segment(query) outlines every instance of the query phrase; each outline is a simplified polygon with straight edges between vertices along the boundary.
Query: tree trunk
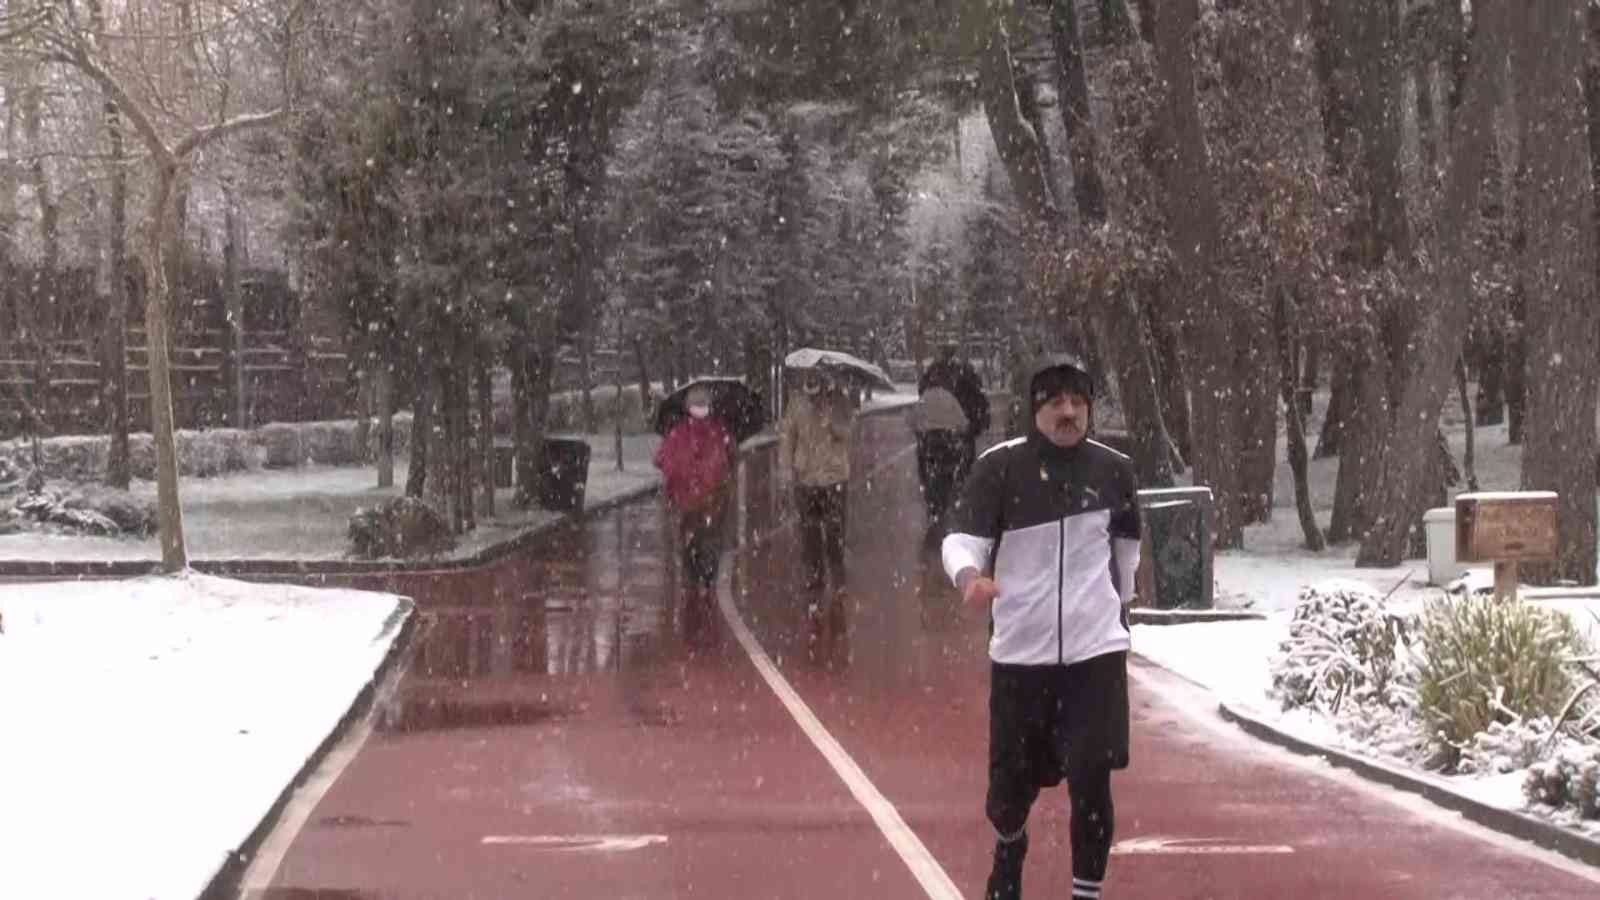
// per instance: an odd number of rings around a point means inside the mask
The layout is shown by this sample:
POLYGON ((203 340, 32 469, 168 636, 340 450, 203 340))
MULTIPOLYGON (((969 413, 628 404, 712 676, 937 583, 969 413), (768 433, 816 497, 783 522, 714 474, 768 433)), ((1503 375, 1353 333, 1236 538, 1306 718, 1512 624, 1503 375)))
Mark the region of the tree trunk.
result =
POLYGON ((1322 356, 1323 340, 1320 334, 1306 334, 1302 334, 1303 360, 1297 396, 1302 424, 1312 417, 1314 396, 1320 385, 1320 374, 1322 366, 1322 356))
POLYGON ((1221 214, 1213 183, 1195 87, 1195 60, 1191 42, 1198 26, 1198 0, 1174 0, 1155 15, 1156 56, 1165 85, 1165 142, 1171 158, 1164 173, 1166 203, 1174 254, 1196 307, 1190 319, 1189 339, 1194 367, 1193 454, 1195 484, 1211 486, 1215 500, 1217 549, 1240 547, 1243 523, 1240 513, 1237 397, 1234 381, 1234 313, 1226 299, 1215 267, 1220 257, 1221 214))
POLYGON ((582 429, 585 434, 591 434, 597 431, 597 421, 593 399, 594 377, 593 364, 594 328, 585 328, 579 339, 580 369, 581 386, 580 407, 582 429))
POLYGON ((1192 458, 1192 440, 1187 368, 1184 362, 1180 328, 1161 313, 1161 285, 1150 284, 1144 303, 1140 303, 1143 321, 1154 339, 1158 386, 1164 419, 1179 456, 1186 466, 1192 458))
POLYGON ((1483 323, 1469 339, 1468 370, 1477 374, 1477 386, 1474 401, 1474 419, 1481 425, 1498 425, 1504 423, 1507 388, 1507 342, 1504 325, 1497 321, 1490 323, 1483 323))
POLYGON ((1381 456, 1369 507, 1377 516, 1358 553, 1357 565, 1386 567, 1399 564, 1408 534, 1432 491, 1423 478, 1445 395, 1451 382, 1454 363, 1471 320, 1471 260, 1467 237, 1478 203, 1487 151, 1492 137, 1492 118, 1499 91, 1499 67, 1503 65, 1508 31, 1522 26, 1498 4, 1484 4, 1479 13, 1461 107, 1452 128, 1444 188, 1436 214, 1437 272, 1432 281, 1433 302, 1425 308, 1415 332, 1417 364, 1407 383, 1381 456))
POLYGON ((1043 159, 1040 138, 1028 124, 1019 106, 1016 87, 1016 72, 1002 11, 999 6, 985 4, 973 12, 982 17, 978 26, 983 43, 978 52, 978 90, 996 149, 1009 178, 1013 192, 1027 220, 1034 223, 1054 221, 1057 211, 1043 159))
POLYGON ((27 311, 34 354, 33 395, 31 399, 34 438, 48 437, 51 430, 51 413, 55 405, 52 387, 52 341, 58 329, 59 306, 58 285, 60 270, 60 208, 45 166, 46 155, 42 141, 44 83, 41 72, 36 72, 21 97, 27 139, 34 155, 28 170, 35 203, 39 209, 40 267, 34 271, 29 298, 21 304, 27 311))
MULTIPOLYGON (((127 318, 130 301, 129 291, 130 273, 127 237, 128 180, 122 120, 116 104, 107 98, 103 104, 103 114, 109 145, 110 187, 108 240, 110 289, 102 339, 102 400, 109 440, 105 485, 125 491, 131 484, 131 463, 127 355, 127 318)), ((90 7, 92 19, 103 30, 100 0, 93 0, 90 7)))
POLYGON ((361 361, 356 374, 357 383, 354 437, 354 456, 357 461, 364 463, 371 459, 371 436, 373 420, 376 414, 376 368, 381 365, 375 352, 359 353, 361 361))
POLYGON ((1459 398, 1464 421, 1465 439, 1463 462, 1463 482, 1467 491, 1475 492, 1479 489, 1475 469, 1475 439, 1476 423, 1472 400, 1469 393, 1468 370, 1464 356, 1458 359, 1456 378, 1459 398))
POLYGON ((462 531, 475 530, 477 521, 476 508, 477 502, 474 479, 480 457, 474 448, 472 415, 473 405, 473 374, 477 367, 474 350, 464 331, 457 337, 458 363, 451 374, 452 391, 451 406, 454 422, 455 439, 454 446, 455 505, 462 523, 462 531))
POLYGON ((1384 390, 1386 375, 1381 366, 1384 356, 1372 348, 1358 345, 1345 347, 1342 355, 1345 368, 1342 386, 1345 390, 1342 404, 1343 422, 1337 431, 1339 464, 1336 477, 1334 503, 1327 536, 1331 543, 1339 544, 1362 536, 1366 523, 1362 510, 1361 495, 1373 478, 1374 454, 1389 423, 1389 408, 1384 390), (1364 410, 1362 416, 1353 415, 1356 409, 1364 410), (1366 403, 1376 404, 1369 408, 1366 403))
POLYGON ((636 335, 633 340, 633 345, 639 380, 639 399, 641 414, 647 417, 653 408, 653 401, 649 371, 647 366, 642 338, 636 335))
POLYGON ((528 359, 530 352, 520 339, 513 342, 506 355, 510 376, 511 406, 511 425, 514 448, 516 491, 512 502, 514 506, 524 507, 530 500, 528 485, 537 470, 530 465, 532 441, 530 424, 531 390, 528 359))
POLYGON ((395 434, 394 427, 395 397, 393 353, 379 361, 376 371, 377 386, 379 443, 377 456, 378 472, 378 487, 383 488, 393 487, 395 474, 395 434))
POLYGON ((1346 351, 1335 353, 1330 373, 1330 397, 1314 458, 1321 459, 1340 455, 1346 420, 1350 413, 1358 387, 1355 368, 1346 351))
POLYGON ((529 383, 530 395, 530 413, 529 430, 532 443, 530 455, 532 459, 535 481, 529 487, 534 498, 538 493, 538 479, 544 470, 543 443, 550 406, 554 374, 554 361, 557 349, 556 327, 554 322, 545 322, 540 329, 537 340, 536 364, 530 373, 529 383))
POLYGON ((1141 40, 1148 45, 1153 45, 1156 39, 1155 32, 1155 6, 1156 0, 1132 0, 1132 4, 1138 15, 1138 32, 1141 40))
POLYGON ((1128 293, 1117 291, 1104 298, 1096 319, 1103 323, 1105 341, 1118 349, 1111 355, 1116 371, 1126 425, 1133 442, 1134 455, 1140 486, 1145 487, 1169 487, 1175 484, 1172 440, 1166 431, 1153 370, 1151 340, 1141 326, 1137 309, 1128 293))
POLYGON ((1241 490, 1241 513, 1245 523, 1267 522, 1271 518, 1276 470, 1276 446, 1278 430, 1278 397, 1282 375, 1276 371, 1278 362, 1271 322, 1250 315, 1249 325, 1241 329, 1234 374, 1238 390, 1241 429, 1240 466, 1241 490))
POLYGON ((1100 41, 1106 45, 1121 45, 1131 40, 1135 34, 1131 15, 1124 0, 1098 0, 1100 24, 1100 41))
POLYGON ((479 448, 479 464, 477 468, 482 489, 479 517, 486 520, 496 515, 496 495, 495 437, 492 378, 489 360, 485 359, 476 368, 476 381, 479 448))
POLYGON ((1522 488, 1559 492, 1559 560, 1524 573, 1535 581, 1570 580, 1586 585, 1595 583, 1596 543, 1595 467, 1597 456, 1596 412, 1600 391, 1600 363, 1593 344, 1600 331, 1600 311, 1594 296, 1596 273, 1595 195, 1583 94, 1585 7, 1574 0, 1529 0, 1531 8, 1513 52, 1521 131, 1522 160, 1529 172, 1520 205, 1526 236, 1521 263, 1527 302, 1527 343, 1537 350, 1527 356, 1527 379, 1538 388, 1526 392, 1522 488))
POLYGON ((1308 456, 1304 433, 1304 423, 1298 394, 1299 382, 1299 362, 1295 351, 1297 324, 1292 298, 1287 290, 1276 290, 1275 319, 1281 392, 1285 411, 1287 454, 1294 482, 1296 507, 1307 550, 1320 553, 1326 547, 1324 536, 1317 522, 1309 485, 1308 456))
MULTIPOLYGON (((243 227, 238 215, 238 199, 231 186, 225 184, 224 298, 226 311, 223 368, 228 396, 228 424, 235 428, 249 428, 248 409, 244 373, 244 309, 240 278, 243 227)), ((364 440, 359 446, 364 455, 366 446, 364 440)))
POLYGON ((1437 178, 1437 126, 1433 101, 1434 85, 1432 63, 1426 59, 1419 59, 1413 63, 1412 76, 1415 92, 1415 117, 1418 136, 1418 150, 1424 185, 1431 185, 1437 178))
POLYGON ((429 351, 424 346, 418 344, 413 381, 413 417, 405 494, 411 497, 425 500, 429 489, 429 458, 438 450, 432 446, 433 416, 433 377, 429 351))
POLYGON ((157 457, 157 507, 163 570, 169 574, 187 570, 188 562, 179 492, 175 429, 169 361, 169 337, 168 332, 170 293, 165 255, 172 242, 172 193, 178 174, 176 165, 158 163, 155 167, 142 259, 147 288, 145 321, 152 435, 157 457))
POLYGON ((1106 221, 1107 209, 1104 185, 1097 166, 1094 149, 1094 133, 1081 33, 1076 12, 1076 0, 1052 0, 1052 38, 1057 64, 1058 105, 1067 139, 1074 180, 1074 195, 1080 216, 1087 225, 1098 226, 1106 221))
POLYGON ((1511 446, 1523 444, 1526 422, 1528 361, 1526 288, 1522 282, 1523 276, 1519 270, 1511 301, 1510 322, 1507 330, 1504 381, 1507 412, 1508 442, 1511 446))

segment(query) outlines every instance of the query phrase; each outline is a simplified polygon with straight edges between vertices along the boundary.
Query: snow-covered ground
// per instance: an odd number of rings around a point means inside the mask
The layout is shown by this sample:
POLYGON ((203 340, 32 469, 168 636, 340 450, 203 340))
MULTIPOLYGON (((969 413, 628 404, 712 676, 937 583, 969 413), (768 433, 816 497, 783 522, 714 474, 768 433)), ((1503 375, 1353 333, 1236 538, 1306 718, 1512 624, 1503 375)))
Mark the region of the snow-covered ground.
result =
MULTIPOLYGON (((1355 546, 1333 547, 1316 554, 1306 551, 1295 510, 1292 478, 1286 464, 1279 464, 1272 521, 1247 527, 1243 550, 1220 552, 1215 559, 1216 598, 1218 607, 1251 609, 1265 614, 1265 620, 1163 626, 1135 625, 1133 640, 1135 652, 1210 689, 1223 702, 1304 741, 1389 762, 1409 769, 1416 775, 1498 808, 1528 812, 1578 827, 1592 837, 1600 840, 1600 822, 1574 823, 1570 817, 1527 806, 1520 789, 1526 772, 1444 776, 1423 771, 1414 753, 1403 753, 1396 739, 1406 722, 1340 724, 1303 708, 1286 712, 1270 693, 1272 660, 1288 635, 1290 618, 1301 588, 1334 578, 1358 581, 1389 598, 1386 606, 1398 612, 1418 612, 1428 599, 1441 596, 1443 589, 1429 584, 1426 559, 1409 560, 1397 568, 1369 569, 1354 567, 1355 546)), ((1516 490, 1520 481, 1520 448, 1508 444, 1504 425, 1476 429, 1476 474, 1482 490, 1516 490)), ((1531 590, 1531 601, 1566 613, 1600 650, 1600 592, 1585 596, 1543 597, 1531 590)), ((1332 459, 1311 462, 1311 490, 1320 523, 1326 527, 1332 503, 1338 460, 1332 459)), ((1445 431, 1456 461, 1461 462, 1466 432, 1453 398, 1446 406, 1445 431)), ((1472 577, 1488 579, 1487 569, 1478 568, 1472 577)), ((1280 441, 1279 459, 1286 457, 1280 441)))
POLYGON ((0 720, 0 898, 185 898, 199 896, 232 852, 247 838, 371 681, 411 612, 410 602, 388 594, 254 584, 192 574, 136 580, 0 584, 0 720))
MULTIPOLYGON (((401 460, 395 474, 395 487, 378 489, 375 466, 308 466, 304 468, 248 471, 211 478, 185 478, 180 484, 186 539, 191 559, 340 559, 346 555, 348 518, 358 509, 402 494, 407 470, 401 460)), ((111 538, 72 534, 29 532, 0 535, 0 560, 160 560, 160 547, 157 538, 111 538)), ((595 505, 655 484, 659 477, 651 462, 658 439, 655 435, 626 435, 623 444, 623 469, 619 472, 613 435, 590 436, 591 454, 585 503, 595 505)), ((512 506, 513 489, 497 492, 497 516, 481 521, 477 529, 460 540, 451 556, 468 556, 506 539, 559 518, 562 514, 538 508, 518 509, 512 506)), ((156 488, 152 482, 135 482, 134 492, 153 500, 156 488)))

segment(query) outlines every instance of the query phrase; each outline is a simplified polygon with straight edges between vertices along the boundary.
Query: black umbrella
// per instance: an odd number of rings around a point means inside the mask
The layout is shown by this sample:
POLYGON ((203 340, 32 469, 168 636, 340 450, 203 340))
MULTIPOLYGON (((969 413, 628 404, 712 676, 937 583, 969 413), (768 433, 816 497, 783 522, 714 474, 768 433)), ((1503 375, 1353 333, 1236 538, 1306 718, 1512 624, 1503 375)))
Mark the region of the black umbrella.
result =
POLYGON ((664 398, 657 407, 653 422, 655 431, 664 436, 687 415, 686 398, 689 392, 696 387, 706 388, 711 398, 711 415, 719 419, 728 427, 736 442, 742 442, 760 432, 767 424, 767 415, 763 398, 738 379, 725 377, 701 377, 688 382, 664 398))

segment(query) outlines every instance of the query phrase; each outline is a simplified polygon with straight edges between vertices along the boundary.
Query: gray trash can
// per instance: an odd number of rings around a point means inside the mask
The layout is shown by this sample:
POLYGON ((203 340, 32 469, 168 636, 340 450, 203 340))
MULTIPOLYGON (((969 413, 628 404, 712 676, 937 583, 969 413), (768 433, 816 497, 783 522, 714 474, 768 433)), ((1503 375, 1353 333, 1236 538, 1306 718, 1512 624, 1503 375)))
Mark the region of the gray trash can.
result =
POLYGON ((1212 609, 1214 605, 1212 543, 1213 503, 1210 488, 1145 489, 1138 494, 1149 559, 1150 582, 1154 596, 1141 598, 1145 606, 1156 609, 1212 609))
POLYGON ((591 447, 582 438, 547 436, 543 443, 544 461, 538 488, 539 505, 547 509, 562 511, 574 511, 583 509, 591 447))

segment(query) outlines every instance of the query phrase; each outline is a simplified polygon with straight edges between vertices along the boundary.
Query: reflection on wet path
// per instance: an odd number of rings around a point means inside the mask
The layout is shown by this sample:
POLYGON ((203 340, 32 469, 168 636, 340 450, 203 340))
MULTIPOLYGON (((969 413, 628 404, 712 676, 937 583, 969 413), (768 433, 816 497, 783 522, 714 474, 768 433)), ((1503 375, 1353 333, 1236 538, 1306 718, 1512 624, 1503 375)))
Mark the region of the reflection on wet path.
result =
POLYGON ((580 712, 593 692, 619 686, 625 693, 645 678, 638 670, 650 668, 677 654, 673 596, 674 554, 669 553, 667 523, 659 503, 646 501, 622 506, 546 533, 526 548, 481 569, 326 577, 324 583, 394 591, 414 598, 424 619, 415 652, 392 706, 383 711, 379 728, 386 732, 536 723, 580 712))

